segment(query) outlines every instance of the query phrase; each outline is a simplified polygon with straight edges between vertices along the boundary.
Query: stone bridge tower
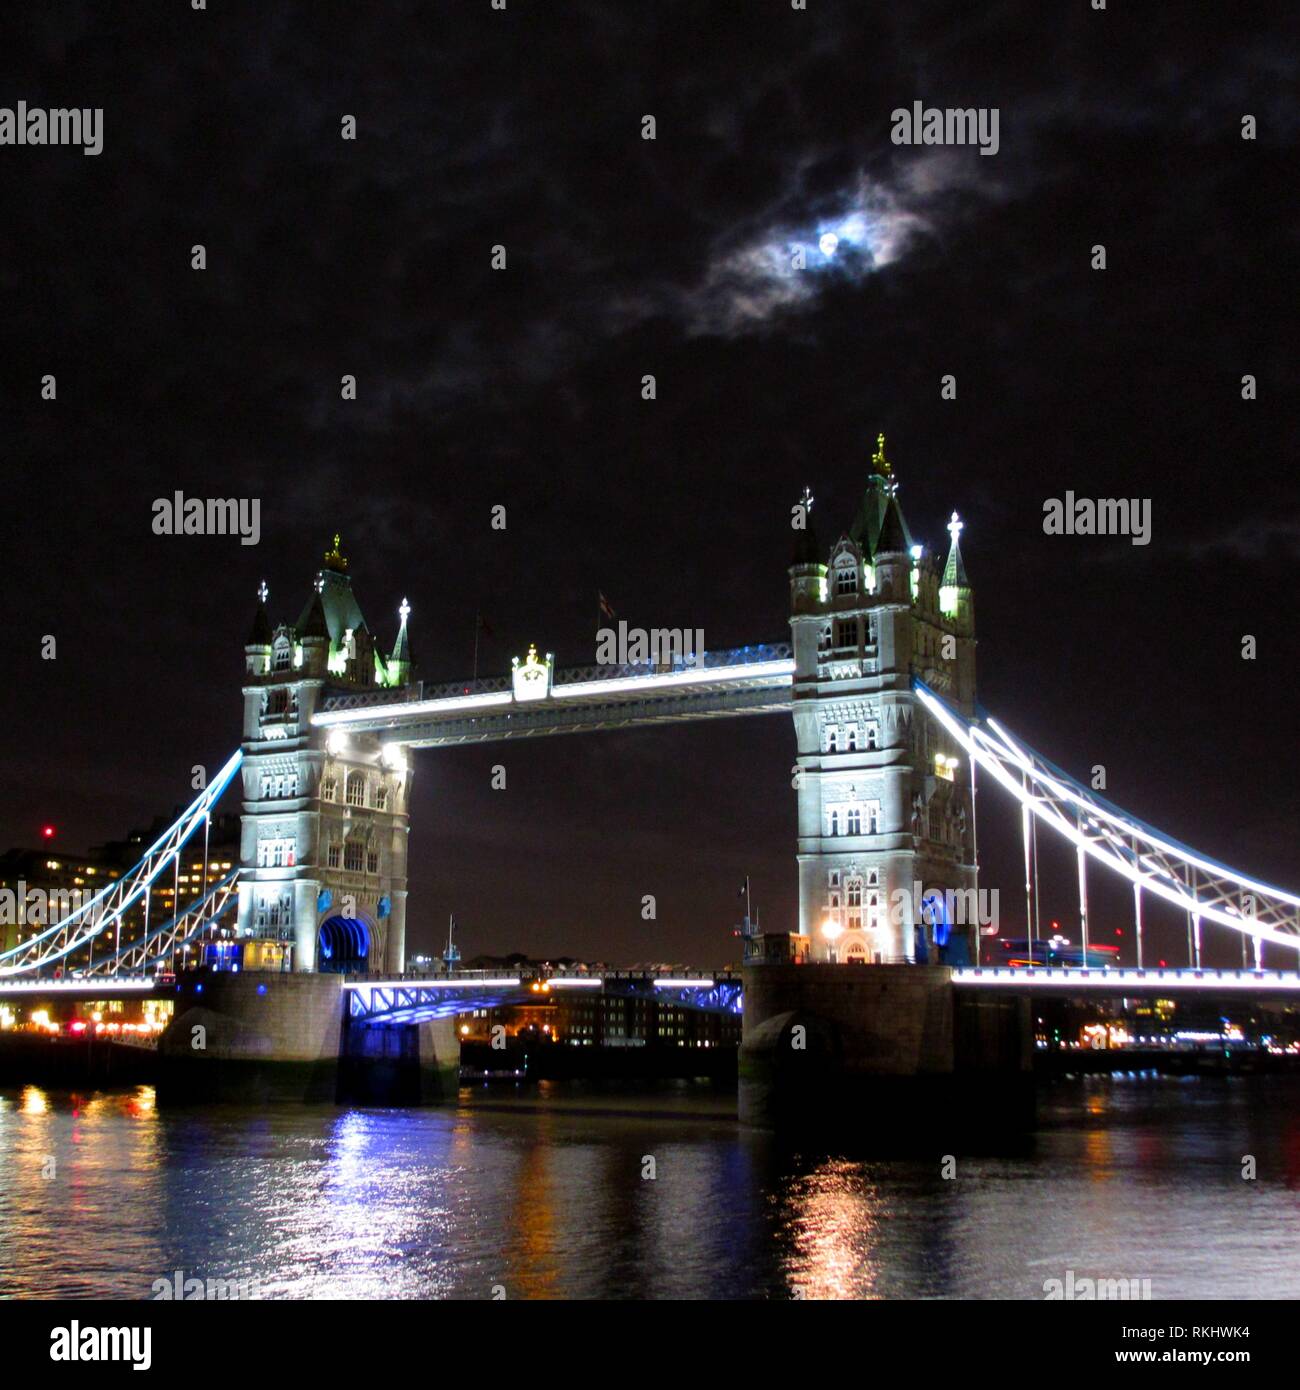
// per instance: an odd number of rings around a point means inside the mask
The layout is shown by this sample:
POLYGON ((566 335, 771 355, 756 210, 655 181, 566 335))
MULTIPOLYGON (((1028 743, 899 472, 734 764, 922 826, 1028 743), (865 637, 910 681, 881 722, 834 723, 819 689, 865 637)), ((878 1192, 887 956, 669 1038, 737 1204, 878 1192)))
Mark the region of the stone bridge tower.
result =
POLYGON ((809 514, 791 568, 791 621, 795 668, 793 696, 797 744, 799 932, 811 938, 813 960, 957 963, 975 959, 975 847, 969 771, 940 727, 925 714, 910 685, 914 675, 970 715, 975 699, 974 603, 958 544, 961 524, 953 513, 946 564, 942 567, 924 545, 914 544, 898 501, 898 485, 881 434, 857 518, 827 553, 819 551, 809 514))
POLYGON ((233 957, 243 970, 399 972, 403 969, 411 772, 404 750, 375 736, 313 729, 310 719, 326 696, 387 689, 400 700, 413 677, 406 601, 392 653, 385 657, 361 614, 337 535, 296 624, 271 625, 265 583, 245 651, 241 868, 236 938, 209 949, 233 957))

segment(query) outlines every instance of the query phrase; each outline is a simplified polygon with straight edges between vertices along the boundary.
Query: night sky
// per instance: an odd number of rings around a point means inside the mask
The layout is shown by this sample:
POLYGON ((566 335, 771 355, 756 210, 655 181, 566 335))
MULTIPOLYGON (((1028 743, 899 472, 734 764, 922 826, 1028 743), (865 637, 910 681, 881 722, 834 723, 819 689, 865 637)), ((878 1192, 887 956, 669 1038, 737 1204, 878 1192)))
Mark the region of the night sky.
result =
MULTIPOLYGON (((8 8, 0 35, 0 105, 103 106, 104 151, 0 146, 0 266, 7 643, 0 846, 36 844, 47 820, 65 851, 111 838, 188 798, 191 765, 218 766, 239 742, 242 648, 263 577, 275 620, 295 620, 335 529, 370 626, 389 644, 406 595, 419 674, 434 682, 469 676, 478 608, 490 624, 479 673, 504 672, 531 640, 569 666, 593 660, 599 589, 631 624, 703 628, 709 647, 787 638, 790 506, 808 484, 825 548, 853 521, 877 431, 885 431, 912 532, 937 548, 955 506, 976 603, 980 698, 1008 727, 1078 776, 1103 763, 1111 799, 1215 856, 1293 889, 1300 887, 1294 726, 1300 502, 1295 481, 1295 276, 1296 34, 1288 5, 1021 3, 634 3, 247 3, 52 3, 8 8), (999 109, 999 152, 891 144, 890 112, 913 103, 999 109), (1151 499, 1152 542, 1043 535, 1043 502, 1065 494, 1151 499), (154 536, 152 502, 179 489, 188 496, 260 498, 262 540, 154 536), (776 269, 787 247, 857 218, 865 241, 796 275, 776 269), (358 400, 339 398, 343 373, 358 377, 358 400)), ((793 728, 773 717, 416 754, 408 951, 432 948, 455 910, 463 949, 718 965, 735 956, 736 889, 748 871, 767 927, 795 925, 793 728), (641 922, 644 893, 658 896, 658 921, 641 922)), ((1004 923, 1022 931, 1017 820, 989 797, 979 812, 984 886, 1002 886, 1004 923)), ((1072 855, 1043 845, 1045 917, 1072 913, 1072 855)), ((1097 901, 1098 934, 1126 922, 1124 888, 1097 901)))

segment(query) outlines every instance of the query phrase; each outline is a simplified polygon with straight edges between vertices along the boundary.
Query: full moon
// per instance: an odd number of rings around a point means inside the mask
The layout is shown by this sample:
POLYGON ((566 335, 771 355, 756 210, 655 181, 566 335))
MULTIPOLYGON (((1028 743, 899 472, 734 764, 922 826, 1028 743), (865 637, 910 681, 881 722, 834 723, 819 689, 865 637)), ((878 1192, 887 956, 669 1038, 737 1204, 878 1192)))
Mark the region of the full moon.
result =
POLYGON ((819 240, 819 247, 823 254, 829 258, 835 254, 839 241, 838 236, 832 232, 827 232, 822 235, 819 240))

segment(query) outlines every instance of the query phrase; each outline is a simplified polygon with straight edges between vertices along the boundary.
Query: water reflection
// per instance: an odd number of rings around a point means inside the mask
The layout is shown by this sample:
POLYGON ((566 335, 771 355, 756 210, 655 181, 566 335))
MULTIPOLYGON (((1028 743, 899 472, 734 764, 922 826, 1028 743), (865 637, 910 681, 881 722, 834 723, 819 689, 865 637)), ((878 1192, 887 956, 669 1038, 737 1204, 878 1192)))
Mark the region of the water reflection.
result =
POLYGON ((791 1150, 680 1094, 660 1113, 595 1114, 558 1092, 530 1107, 396 1111, 319 1108, 157 1110, 152 1090, 74 1095, 29 1088, 0 1095, 0 1296, 145 1297, 160 1277, 248 1280, 263 1298, 417 1298, 745 1298, 1042 1297, 1044 1281, 1065 1275, 1151 1278, 1155 1297, 1300 1297, 1300 1131, 1294 1089, 1246 1081, 1199 1083, 1097 1079, 1048 1092, 1033 1142, 1005 1154, 956 1155, 946 1177, 939 1156, 887 1161, 791 1150), (1257 1178, 1242 1180, 1244 1154, 1255 1158, 1257 1178))

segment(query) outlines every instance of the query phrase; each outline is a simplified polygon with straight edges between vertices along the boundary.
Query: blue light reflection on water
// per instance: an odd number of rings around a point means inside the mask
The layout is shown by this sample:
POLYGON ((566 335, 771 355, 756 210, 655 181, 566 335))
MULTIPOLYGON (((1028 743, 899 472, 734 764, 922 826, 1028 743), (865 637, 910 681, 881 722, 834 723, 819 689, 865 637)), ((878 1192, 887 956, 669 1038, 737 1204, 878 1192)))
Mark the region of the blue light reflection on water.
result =
POLYGON ((957 1177, 943 1180, 936 1160, 869 1160, 784 1150, 685 1089, 653 1101, 665 1114, 587 1114, 557 1087, 541 1107, 380 1110, 296 1107, 159 1111, 149 1090, 78 1097, 35 1089, 0 1094, 0 1296, 148 1297, 153 1280, 184 1275, 253 1281, 262 1298, 489 1298, 499 1285, 509 1298, 1040 1297, 1049 1277, 1150 1278, 1154 1297, 1300 1297, 1300 1139, 1295 1088, 1254 1081, 1093 1080, 1050 1091, 1033 1141, 1005 1154, 957 1159, 957 1177), (1256 1156, 1257 1180, 1242 1180, 1242 1155, 1256 1156))

